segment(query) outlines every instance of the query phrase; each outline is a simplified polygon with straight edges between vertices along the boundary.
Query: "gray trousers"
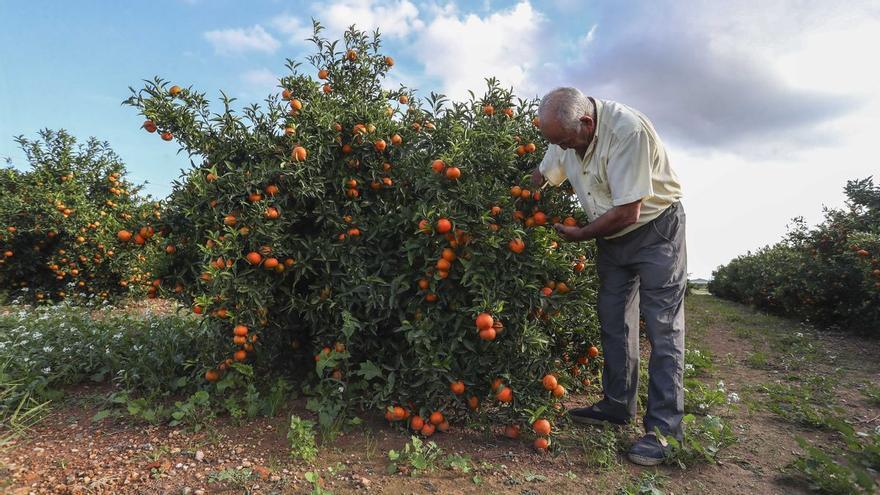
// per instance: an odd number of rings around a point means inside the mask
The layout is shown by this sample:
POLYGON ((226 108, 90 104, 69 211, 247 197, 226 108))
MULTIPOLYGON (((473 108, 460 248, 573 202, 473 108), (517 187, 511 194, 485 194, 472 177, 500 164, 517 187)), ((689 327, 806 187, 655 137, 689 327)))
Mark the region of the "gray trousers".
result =
POLYGON ((685 213, 680 203, 674 203, 654 220, 618 238, 597 240, 598 250, 597 267, 600 283, 598 298, 598 309, 604 358, 602 382, 605 398, 599 405, 600 409, 616 417, 631 419, 636 416, 639 369, 639 322, 640 310, 646 322, 647 337, 651 345, 647 409, 644 421, 645 432, 652 432, 656 426, 663 434, 680 438, 684 403, 683 374, 685 345, 684 297, 687 289, 685 230, 685 213))

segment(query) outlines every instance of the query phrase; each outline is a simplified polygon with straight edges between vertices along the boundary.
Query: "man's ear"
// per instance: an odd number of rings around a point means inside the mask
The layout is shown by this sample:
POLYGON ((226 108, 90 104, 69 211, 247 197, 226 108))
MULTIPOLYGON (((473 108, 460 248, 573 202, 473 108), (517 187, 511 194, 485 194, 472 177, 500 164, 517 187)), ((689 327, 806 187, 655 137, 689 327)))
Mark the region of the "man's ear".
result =
POLYGON ((592 116, 588 115, 583 115, 579 120, 585 125, 590 128, 592 129, 593 125, 594 127, 594 122, 592 116))

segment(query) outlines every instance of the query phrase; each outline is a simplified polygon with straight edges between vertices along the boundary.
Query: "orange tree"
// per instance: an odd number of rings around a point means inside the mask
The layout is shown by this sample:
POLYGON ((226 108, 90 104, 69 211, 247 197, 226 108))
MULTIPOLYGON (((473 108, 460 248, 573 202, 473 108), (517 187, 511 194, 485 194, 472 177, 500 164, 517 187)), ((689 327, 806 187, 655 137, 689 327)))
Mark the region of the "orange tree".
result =
POLYGON ((870 178, 848 182, 845 190, 848 200, 847 209, 828 209, 823 223, 809 229, 802 220, 796 220, 795 227, 782 242, 739 257, 714 272, 709 288, 716 295, 818 323, 823 326, 836 327, 866 334, 878 335, 880 316, 880 188, 870 178))
MULTIPOLYGON (((580 215, 569 190, 530 190, 526 179, 539 161, 545 145, 534 124, 536 102, 520 100, 491 80, 485 96, 454 104, 435 94, 423 101, 406 88, 383 90, 382 80, 395 61, 380 53, 380 38, 350 29, 341 44, 323 39, 316 22, 310 72, 288 60, 290 74, 280 79, 281 94, 236 113, 224 96, 222 113, 212 113, 204 94, 156 78, 126 101, 145 115, 144 129, 177 141, 196 164, 174 184, 165 218, 169 240, 178 250, 162 276, 162 288, 171 289, 228 343, 228 357, 220 356, 204 376, 220 388, 228 387, 239 369, 264 373, 282 367, 308 377, 303 383, 322 424, 328 426, 344 418, 351 408, 373 408, 428 435, 466 417, 489 424, 506 425, 510 435, 540 419, 555 420, 567 389, 578 389, 597 368, 594 274, 586 246, 563 244, 549 226, 552 221, 577 222, 580 215)), ((541 421, 535 432, 548 434, 541 421)))
POLYGON ((8 166, 0 172, 0 285, 6 287, 10 296, 33 302, 45 302, 73 297, 78 300, 109 300, 128 293, 131 286, 148 290, 151 262, 154 258, 155 231, 150 225, 161 216, 159 203, 151 203, 140 195, 141 187, 128 182, 124 164, 108 145, 93 138, 78 147, 75 138, 64 131, 43 130, 35 141, 20 136, 16 139, 31 167, 23 172, 8 166), (131 232, 131 245, 120 246, 117 240, 120 231, 131 232))

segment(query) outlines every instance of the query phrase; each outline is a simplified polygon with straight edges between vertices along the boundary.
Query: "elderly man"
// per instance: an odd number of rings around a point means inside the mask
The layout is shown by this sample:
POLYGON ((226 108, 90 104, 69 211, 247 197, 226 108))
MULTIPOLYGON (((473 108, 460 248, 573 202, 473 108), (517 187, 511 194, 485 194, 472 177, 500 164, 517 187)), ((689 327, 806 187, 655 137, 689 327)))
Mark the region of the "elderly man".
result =
POLYGON ((573 421, 591 424, 626 424, 636 416, 639 367, 639 313, 643 313, 651 346, 647 408, 643 423, 647 434, 639 439, 627 453, 630 460, 641 465, 656 465, 664 460, 668 447, 654 432, 680 439, 683 410, 684 324, 683 304, 686 286, 685 214, 679 200, 682 196, 678 178, 670 166, 664 147, 650 121, 638 111, 617 102, 586 97, 575 88, 559 88, 548 93, 542 100, 539 110, 540 129, 551 144, 531 180, 536 186, 545 180, 557 186, 567 179, 573 187, 590 221, 585 227, 554 226, 560 236, 569 241, 595 240, 598 248, 597 269, 600 283, 598 305, 604 361, 602 380, 605 398, 591 406, 570 411, 573 421))

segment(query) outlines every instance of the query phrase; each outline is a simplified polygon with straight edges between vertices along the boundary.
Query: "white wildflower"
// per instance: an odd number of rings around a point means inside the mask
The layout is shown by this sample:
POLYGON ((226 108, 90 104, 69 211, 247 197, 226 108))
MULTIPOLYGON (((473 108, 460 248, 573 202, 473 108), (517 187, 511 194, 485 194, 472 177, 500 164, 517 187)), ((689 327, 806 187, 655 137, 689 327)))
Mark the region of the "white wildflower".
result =
POLYGON ((740 399, 739 395, 735 392, 730 392, 727 397, 727 400, 729 404, 739 403, 740 399))

